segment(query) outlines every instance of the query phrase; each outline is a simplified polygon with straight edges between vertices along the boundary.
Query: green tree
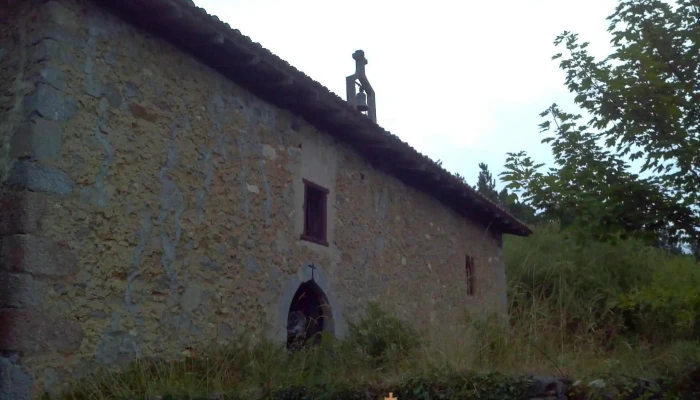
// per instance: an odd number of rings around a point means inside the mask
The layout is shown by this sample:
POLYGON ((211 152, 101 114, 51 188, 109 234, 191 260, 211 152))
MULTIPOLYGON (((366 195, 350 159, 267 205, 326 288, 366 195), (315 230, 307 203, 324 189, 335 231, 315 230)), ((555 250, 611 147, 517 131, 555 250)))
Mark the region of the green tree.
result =
POLYGON ((533 225, 545 222, 540 215, 537 215, 536 211, 533 207, 526 203, 518 201, 517 196, 512 196, 506 187, 499 192, 499 202, 507 211, 520 220, 528 224, 533 225))
POLYGON ((500 205, 518 219, 529 224, 535 224, 539 222, 539 218, 536 215, 536 210, 530 206, 517 200, 517 196, 512 196, 505 187, 500 192, 496 191, 496 182, 491 173, 486 163, 479 163, 480 170, 475 188, 478 192, 486 197, 490 200, 500 205))
POLYGON ((626 235, 642 237, 653 242, 661 236, 666 243, 697 242, 700 235, 700 222, 695 206, 700 198, 697 191, 700 186, 700 4, 697 0, 677 0, 675 6, 660 0, 622 0, 609 19, 614 51, 606 58, 597 60, 587 52, 587 42, 581 43, 575 33, 565 32, 555 39, 555 46, 565 46, 566 56, 561 53, 552 58, 560 60, 560 68, 566 72, 566 86, 575 96, 575 104, 580 108, 579 113, 566 113, 555 104, 541 114, 546 120, 541 125, 542 131, 554 133, 542 141, 551 145, 556 165, 545 171, 524 152, 508 154, 503 180, 536 208, 553 218, 569 221, 572 225, 592 229, 598 239, 604 240, 626 235), (638 173, 633 173, 629 163, 635 160, 644 161, 638 173))
POLYGON ((499 202, 498 193, 495 189, 496 183, 492 176, 487 164, 483 163, 479 163, 479 168, 480 170, 477 181, 476 190, 490 200, 495 202, 499 202))

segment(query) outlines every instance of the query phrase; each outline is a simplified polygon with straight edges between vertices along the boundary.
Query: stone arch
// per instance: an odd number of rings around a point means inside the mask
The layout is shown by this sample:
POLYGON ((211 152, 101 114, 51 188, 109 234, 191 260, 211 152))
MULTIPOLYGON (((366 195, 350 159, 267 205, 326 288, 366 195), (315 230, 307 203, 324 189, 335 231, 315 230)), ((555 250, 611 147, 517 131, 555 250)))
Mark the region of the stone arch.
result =
POLYGON ((347 326, 343 317, 343 307, 336 297, 329 282, 322 266, 317 263, 309 262, 301 265, 297 273, 289 278, 285 283, 273 309, 269 310, 268 327, 267 336, 276 343, 287 344, 287 326, 289 313, 296 295, 305 291, 313 293, 321 304, 321 310, 326 312, 323 319, 323 331, 332 333, 335 337, 342 339, 346 336, 347 326), (310 265, 316 267, 311 270, 310 265))
POLYGON ((289 305, 288 316, 287 348, 290 348, 296 345, 303 344, 317 344, 320 339, 320 334, 324 332, 334 333, 333 313, 332 309, 324 292, 312 279, 301 284, 295 293, 289 305), (297 332, 293 330, 300 328, 297 332))

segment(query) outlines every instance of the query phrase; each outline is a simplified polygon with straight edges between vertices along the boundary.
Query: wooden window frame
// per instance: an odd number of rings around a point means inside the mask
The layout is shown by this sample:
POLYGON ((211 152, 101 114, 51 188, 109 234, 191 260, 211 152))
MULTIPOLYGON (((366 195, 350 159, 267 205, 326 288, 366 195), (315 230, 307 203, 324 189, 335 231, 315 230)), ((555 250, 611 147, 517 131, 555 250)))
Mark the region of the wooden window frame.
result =
POLYGON ((475 296, 475 266, 473 257, 466 255, 465 266, 467 289, 467 296, 475 296))
POLYGON ((303 231, 299 239, 325 246, 329 245, 327 240, 328 226, 328 196, 329 190, 319 185, 305 179, 303 179, 304 187, 304 193, 303 214, 304 220, 303 231), (320 238, 308 234, 308 218, 309 218, 307 210, 308 194, 309 189, 314 190, 320 193, 322 197, 320 215, 322 229, 320 238))

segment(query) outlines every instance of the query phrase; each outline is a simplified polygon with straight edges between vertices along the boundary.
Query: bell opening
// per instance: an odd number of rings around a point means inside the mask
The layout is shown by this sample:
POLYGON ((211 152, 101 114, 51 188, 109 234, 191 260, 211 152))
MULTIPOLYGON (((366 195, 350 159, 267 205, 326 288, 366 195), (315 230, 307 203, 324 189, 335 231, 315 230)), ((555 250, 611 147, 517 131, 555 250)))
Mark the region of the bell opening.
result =
POLYGON ((368 111, 369 109, 367 102, 367 95, 365 94, 363 89, 361 88, 359 92, 357 93, 356 98, 356 107, 359 111, 364 112, 368 111))

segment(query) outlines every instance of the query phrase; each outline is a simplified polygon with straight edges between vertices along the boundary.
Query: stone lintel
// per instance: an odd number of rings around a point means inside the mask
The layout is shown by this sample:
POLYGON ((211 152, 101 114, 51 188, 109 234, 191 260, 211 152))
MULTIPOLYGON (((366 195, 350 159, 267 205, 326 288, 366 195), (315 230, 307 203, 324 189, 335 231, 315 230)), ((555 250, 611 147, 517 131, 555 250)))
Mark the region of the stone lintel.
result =
POLYGON ((0 197, 0 236, 19 234, 26 234, 33 233, 38 229, 46 207, 46 200, 44 196, 38 193, 26 191, 20 192, 12 192, 0 197))
POLYGON ((27 273, 37 277, 63 277, 75 275, 78 271, 78 262, 77 258, 66 244, 56 242, 48 238, 31 235, 11 235, 0 238, 0 269, 8 272, 27 273))
POLYGON ((57 159, 62 147, 62 130, 59 124, 40 118, 34 118, 19 126, 12 138, 10 149, 12 158, 29 158, 38 160, 47 159, 57 159))
POLYGON ((35 280, 30 274, 0 272, 0 308, 20 308, 37 307, 42 304, 43 296, 47 289, 44 283, 35 280))
POLYGON ((63 354, 70 354, 79 349, 83 338, 83 334, 78 322, 59 318, 55 319, 37 310, 10 308, 0 309, 0 351, 6 352, 11 351, 19 352, 24 355, 57 352, 63 354))
POLYGON ((7 187, 14 189, 27 189, 31 191, 36 192, 59 196, 67 196, 71 194, 73 190, 73 183, 70 177, 65 173, 56 169, 25 160, 20 160, 15 162, 13 168, 11 169, 6 183, 7 187))
POLYGON ((33 378, 23 367, 20 362, 20 357, 17 353, 0 354, 0 399, 25 400, 29 400, 32 398, 33 378))

